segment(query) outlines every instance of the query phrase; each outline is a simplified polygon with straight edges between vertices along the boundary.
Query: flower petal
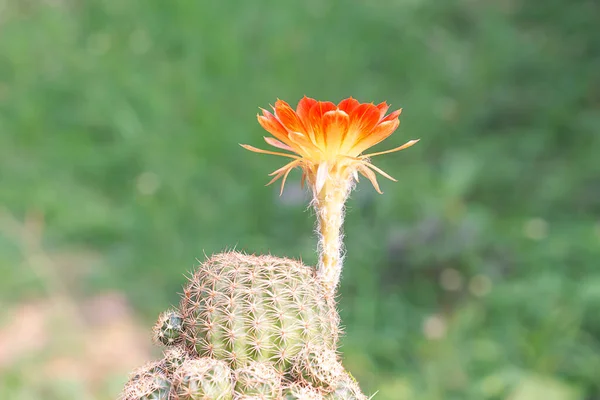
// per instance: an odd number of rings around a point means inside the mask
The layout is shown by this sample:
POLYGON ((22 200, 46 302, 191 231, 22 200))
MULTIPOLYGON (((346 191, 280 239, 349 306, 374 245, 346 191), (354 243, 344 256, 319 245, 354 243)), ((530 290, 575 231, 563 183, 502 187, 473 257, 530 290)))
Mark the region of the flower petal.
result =
POLYGON ((322 189, 323 188, 327 178, 329 171, 327 162, 321 162, 323 163, 319 164, 316 176, 315 189, 315 194, 319 194, 322 189))
POLYGON ((360 156, 361 159, 368 158, 375 156, 386 154, 399 151, 407 148, 412 146, 421 140, 419 139, 415 140, 411 140, 406 143, 403 145, 396 148, 380 152, 368 154, 360 156))
POLYGON ((337 110, 329 111, 324 114, 322 120, 322 127, 326 141, 326 150, 329 158, 334 158, 339 151, 340 146, 347 134, 349 125, 349 117, 347 113, 339 109, 337 110))
POLYGON ((381 121, 384 117, 389 107, 386 102, 383 102, 379 104, 378 103, 377 107, 380 111, 380 119, 381 121))
POLYGON ((365 136, 360 140, 350 149, 349 154, 352 156, 357 156, 365 150, 377 144, 385 139, 391 135, 397 128, 399 124, 399 119, 388 121, 383 122, 375 127, 369 134, 365 136))
POLYGON ((387 116, 384 118, 383 118, 381 122, 388 121, 395 119, 397 119, 400 115, 402 111, 402 108, 391 113, 387 116))
POLYGON ((272 184, 280 178, 288 170, 287 165, 269 174, 269 176, 276 175, 264 186, 268 186, 272 184))
POLYGON ((288 176, 291 171, 294 168, 290 167, 285 173, 283 176, 282 183, 281 182, 280 197, 283 193, 284 187, 288 176))
POLYGON ((339 151, 344 154, 348 154, 350 150, 356 143, 373 130, 373 129, 378 123, 380 119, 380 111, 374 104, 360 104, 350 115, 350 125, 348 129, 348 133, 339 151))
POLYGON ((375 173, 364 165, 363 166, 362 164, 357 167, 358 171, 370 181, 378 193, 383 194, 378 184, 377 179, 375 173))
POLYGON ((348 114, 349 114, 356 108, 361 104, 355 99, 351 97, 348 98, 343 100, 338 104, 338 108, 343 111, 344 111, 348 114))
POLYGON ((277 100, 275 104, 275 114, 283 126, 284 126, 290 131, 305 133, 306 129, 299 117, 293 109, 286 102, 281 100, 277 100))
POLYGON ((310 109, 317 103, 317 100, 304 96, 299 102, 297 106, 296 112, 300 119, 301 119, 305 126, 308 126, 308 117, 310 109))
POLYGON ((324 131, 322 124, 323 122, 323 116, 326 112, 334 110, 337 108, 334 103, 330 102, 317 102, 313 106, 309 112, 308 123, 309 136, 312 132, 311 139, 315 144, 318 147, 322 150, 324 150, 327 142, 326 134, 328 133, 324 131))
POLYGON ((280 175, 285 172, 286 169, 292 164, 297 164, 301 162, 300 160, 294 160, 274 171, 267 175, 271 176, 280 175))
POLYGON ((270 137, 264 137, 265 142, 274 147, 289 151, 294 151, 294 149, 278 140, 270 137))
POLYGON ((289 137, 293 144, 298 150, 297 152, 304 157, 311 158, 309 159, 319 158, 321 153, 319 149, 315 147, 315 146, 306 135, 298 132, 290 132, 289 137))
POLYGON ((281 156, 295 159, 299 159, 302 158, 296 155, 295 155, 278 152, 275 152, 261 149, 254 147, 250 145, 241 144, 239 145, 248 150, 258 153, 268 154, 281 156))
POLYGON ((263 109, 263 116, 257 116, 258 121, 263 128, 274 136, 281 141, 289 145, 289 140, 287 137, 287 131, 285 127, 277 120, 275 116, 268 111, 263 109))
POLYGON ((364 165, 370 168, 379 173, 386 178, 392 181, 397 182, 397 180, 388 174, 384 171, 372 164, 367 162, 364 162, 364 165))
POLYGON ((364 103, 357 107, 350 115, 351 122, 360 132, 368 131, 372 130, 379 121, 380 117, 380 110, 374 104, 370 103, 364 103))
POLYGON ((277 170, 270 174, 270 176, 275 175, 273 179, 268 183, 264 186, 269 186, 283 176, 280 192, 280 197, 282 194, 284 189, 285 183, 290 172, 302 162, 298 160, 290 162, 283 167, 277 170))

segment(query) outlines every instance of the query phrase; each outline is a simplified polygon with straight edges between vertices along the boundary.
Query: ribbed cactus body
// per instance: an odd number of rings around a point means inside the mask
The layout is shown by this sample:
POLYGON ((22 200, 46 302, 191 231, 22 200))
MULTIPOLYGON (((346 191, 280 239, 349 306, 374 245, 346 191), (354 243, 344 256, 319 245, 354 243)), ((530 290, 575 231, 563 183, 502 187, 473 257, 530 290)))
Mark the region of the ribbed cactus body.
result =
POLYGON ((168 346, 174 345, 180 343, 182 339, 183 325, 183 320, 178 311, 172 310, 167 310, 160 315, 153 329, 153 340, 157 343, 161 343, 168 346))
POLYGON ((180 307, 162 313, 154 327, 154 341, 166 346, 163 360, 146 365, 133 373, 118 400, 366 400, 357 383, 344 369, 336 356, 339 320, 335 306, 313 269, 293 260, 264 256, 250 256, 231 252, 213 256, 199 266, 183 289, 180 307))
POLYGON ((333 386, 333 390, 326 397, 325 395, 325 400, 366 400, 369 398, 363 394, 357 382, 349 373, 344 371, 343 375, 339 377, 333 386))
POLYGON ((172 375, 185 361, 189 359, 189 358, 186 352, 182 347, 177 346, 175 347, 167 348, 162 355, 164 355, 162 363, 168 374, 172 375))
POLYGON ((329 390, 344 376, 345 370, 337 358, 336 352, 324 346, 308 344, 301 351, 298 355, 294 363, 293 372, 297 379, 304 381, 313 386, 329 390))
POLYGON ((323 395, 319 391, 312 387, 306 385, 302 385, 298 383, 292 383, 284 387, 282 398, 284 400, 324 400, 323 395))
POLYGON ((328 348, 335 348, 338 335, 338 316, 332 301, 326 297, 321 284, 315 275, 314 270, 295 261, 267 256, 249 256, 236 253, 225 253, 213 257, 198 267, 185 288, 180 308, 183 321, 186 346, 202 357, 210 357, 228 362, 232 368, 241 368, 252 361, 270 362, 280 371, 288 371, 294 358, 307 343, 319 343, 328 348))
POLYGON ((162 362, 151 362, 137 369, 131 374, 130 379, 119 397, 119 400, 170 400, 170 395, 172 386, 166 370, 165 370, 162 362))
POLYGON ((233 397, 233 378, 231 369, 225 362, 208 358, 200 358, 202 359, 187 360, 178 368, 174 375, 175 398, 179 400, 231 400, 233 397))
POLYGON ((235 388, 236 397, 253 397, 264 400, 278 400, 281 398, 282 380, 281 373, 274 368, 271 364, 256 362, 252 362, 235 372, 236 383, 235 388))

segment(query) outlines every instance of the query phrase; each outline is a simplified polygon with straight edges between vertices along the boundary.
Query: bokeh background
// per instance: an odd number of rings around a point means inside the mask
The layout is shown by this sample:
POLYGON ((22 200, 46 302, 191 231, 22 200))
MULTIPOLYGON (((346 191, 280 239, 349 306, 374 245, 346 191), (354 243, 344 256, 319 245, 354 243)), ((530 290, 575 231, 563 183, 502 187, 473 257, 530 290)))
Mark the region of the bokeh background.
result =
POLYGON ((407 151, 378 158, 376 164, 400 180, 396 183, 382 180, 383 196, 362 180, 349 203, 346 225, 347 254, 339 305, 347 333, 343 340, 344 361, 366 391, 381 400, 600 400, 600 3, 593 0, 443 0, 211 1, 189 0, 0 0, 0 399, 115 399, 131 369, 161 353, 150 344, 150 327, 159 312, 176 302, 186 273, 206 254, 232 249, 300 258, 315 265, 314 218, 295 172, 281 198, 276 186, 265 187, 267 174, 282 164, 282 159, 246 152, 238 143, 261 144, 263 134, 254 114, 280 97, 294 105, 304 95, 335 102, 351 95, 365 102, 387 101, 404 109, 399 130, 375 150, 387 149, 418 137, 422 142, 407 151))

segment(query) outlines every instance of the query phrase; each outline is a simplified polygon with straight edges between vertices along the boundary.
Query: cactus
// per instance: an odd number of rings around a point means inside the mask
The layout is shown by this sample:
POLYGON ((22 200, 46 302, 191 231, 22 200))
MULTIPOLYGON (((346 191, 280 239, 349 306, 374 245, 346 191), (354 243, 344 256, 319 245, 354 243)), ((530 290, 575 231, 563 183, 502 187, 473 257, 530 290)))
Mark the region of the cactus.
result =
POLYGON ((168 310, 160 315, 153 329, 155 342, 166 345, 163 360, 146 365, 134 373, 122 392, 120 400, 365 400, 358 386, 337 360, 336 347, 339 334, 339 318, 333 301, 324 290, 313 269, 291 260, 266 256, 251 256, 230 252, 214 256, 200 265, 184 288, 179 309, 168 310))
POLYGON ((231 400, 233 396, 233 382, 232 371, 225 362, 207 358, 193 359, 184 361, 174 374, 175 398, 183 400, 231 400))
POLYGON ((366 400, 369 398, 363 394, 358 384, 354 378, 349 373, 344 371, 341 376, 339 376, 336 382, 332 385, 333 389, 332 392, 325 396, 325 400, 366 400))
POLYGON ((172 386, 167 372, 164 368, 162 362, 151 362, 137 369, 131 374, 130 379, 119 397, 119 400, 169 400, 172 386))
POLYGON ((345 372, 343 366, 339 363, 335 351, 320 345, 306 345, 298 355, 294 364, 293 373, 297 379, 304 381, 316 387, 322 388, 326 390, 331 390, 334 386, 341 378, 345 372))
POLYGON ((257 121, 274 136, 264 138, 268 144, 291 153, 264 150, 248 145, 241 146, 254 152, 281 156, 294 159, 274 172, 271 184, 282 177, 282 189, 291 170, 299 166, 303 171, 302 182, 307 181, 313 192, 313 203, 318 219, 319 245, 319 263, 316 271, 296 261, 268 256, 250 256, 232 252, 216 255, 199 266, 184 289, 179 309, 162 313, 154 328, 154 340, 172 348, 160 363, 152 364, 130 379, 121 396, 121 400, 366 400, 359 386, 337 359, 336 350, 339 333, 339 320, 334 300, 342 269, 343 252, 342 233, 345 203, 360 173, 369 179, 377 191, 381 193, 374 171, 393 179, 368 161, 371 157, 399 151, 416 144, 416 139, 390 150, 367 154, 362 153, 388 136, 398 127, 401 109, 386 115, 389 106, 384 102, 376 106, 348 98, 337 104, 317 101, 305 96, 294 111, 285 101, 277 100, 274 115, 265 110, 257 121))
POLYGON ((183 333, 187 349, 201 357, 210 357, 228 362, 233 369, 241 368, 253 361, 270 362, 280 371, 285 372, 290 369, 293 360, 306 343, 320 343, 327 348, 334 349, 338 338, 338 326, 339 318, 332 299, 326 296, 322 286, 313 269, 293 260, 264 256, 250 256, 232 252, 214 256, 198 267, 185 288, 180 308, 184 329, 183 333))
POLYGON ((235 388, 236 396, 241 397, 254 397, 265 400, 279 400, 281 395, 282 385, 282 378, 281 373, 274 368, 271 364, 257 362, 253 362, 235 372, 236 382, 235 388))
POLYGON ((324 400, 323 395, 316 389, 312 387, 295 382, 290 384, 289 384, 284 387, 282 399, 285 400, 324 400))
POLYGON ((189 358, 184 348, 178 346, 166 349, 163 354, 164 356, 162 364, 164 365, 164 367, 170 375, 173 375, 178 368, 189 358))
POLYGON ((181 342, 183 329, 183 319, 177 310, 167 310, 160 315, 153 329, 153 341, 156 343, 161 343, 168 346, 176 345, 181 342))

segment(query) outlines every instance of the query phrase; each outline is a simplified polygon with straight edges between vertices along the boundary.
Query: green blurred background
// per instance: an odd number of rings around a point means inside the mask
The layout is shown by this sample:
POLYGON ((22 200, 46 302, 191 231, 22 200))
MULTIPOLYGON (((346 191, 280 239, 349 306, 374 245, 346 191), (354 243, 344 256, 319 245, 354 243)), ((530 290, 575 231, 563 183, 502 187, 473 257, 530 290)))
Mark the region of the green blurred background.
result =
POLYGON ((149 329, 159 312, 176 302, 186 273, 205 255, 229 249, 301 258, 310 265, 316 262, 313 214, 295 171, 281 198, 277 186, 265 187, 268 173, 282 165, 283 159, 243 151, 239 143, 261 145, 264 134, 254 115, 280 97, 294 105, 303 95, 336 102, 348 96, 404 108, 400 130, 374 150, 384 150, 418 137, 422 142, 408 150, 373 160, 400 182, 382 181, 383 196, 362 180, 349 202, 346 229, 347 256, 341 288, 340 309, 347 332, 343 340, 344 361, 366 391, 381 400, 600 400, 600 4, 593 0, 486 0, 209 1, 187 0, 0 0, 0 399, 115 399, 131 369, 159 354, 150 344, 149 329))

